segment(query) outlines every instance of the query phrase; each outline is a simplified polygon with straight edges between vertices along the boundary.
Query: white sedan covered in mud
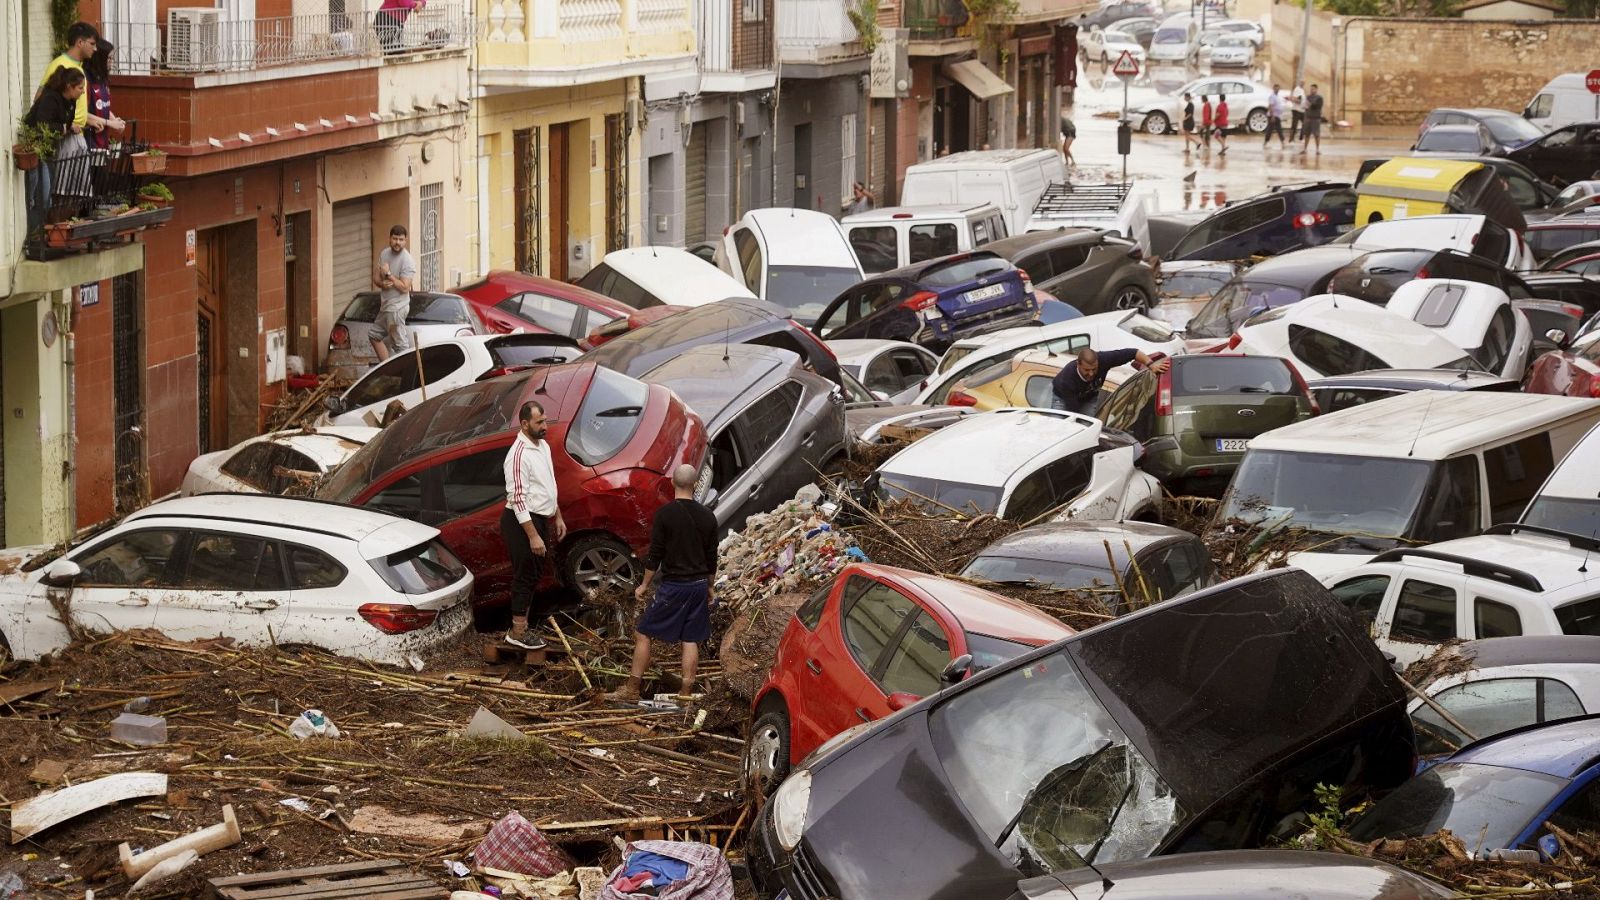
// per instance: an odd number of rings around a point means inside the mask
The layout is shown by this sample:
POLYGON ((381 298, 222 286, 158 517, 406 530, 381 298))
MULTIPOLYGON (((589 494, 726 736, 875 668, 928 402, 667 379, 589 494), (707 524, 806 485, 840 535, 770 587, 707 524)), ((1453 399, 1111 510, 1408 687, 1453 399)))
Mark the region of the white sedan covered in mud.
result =
POLYGON ((471 625, 473 576, 440 541, 435 528, 380 512, 318 501, 258 495, 211 495, 163 501, 130 515, 117 526, 46 562, 47 547, 0 550, 0 658, 36 659, 71 642, 59 612, 67 609, 77 630, 99 633, 149 628, 180 642, 226 636, 245 646, 308 645, 343 655, 394 665, 411 664, 418 653, 450 641, 471 625))

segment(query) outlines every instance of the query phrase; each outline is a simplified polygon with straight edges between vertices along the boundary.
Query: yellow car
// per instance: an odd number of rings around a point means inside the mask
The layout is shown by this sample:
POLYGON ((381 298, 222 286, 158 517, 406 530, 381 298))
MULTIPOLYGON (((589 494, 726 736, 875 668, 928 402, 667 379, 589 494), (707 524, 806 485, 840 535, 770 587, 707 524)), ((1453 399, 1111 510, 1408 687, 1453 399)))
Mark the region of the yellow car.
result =
MULTIPOLYGON (((1032 350, 984 367, 953 384, 944 402, 952 406, 966 406, 983 411, 1011 406, 1032 406, 1041 409, 1050 409, 1055 398, 1049 384, 1064 367, 1076 364, 1078 358, 1072 354, 1056 356, 1041 350, 1032 350)), ((1117 367, 1106 373, 1106 379, 1100 390, 1101 398, 1110 393, 1136 372, 1131 364, 1117 367)))

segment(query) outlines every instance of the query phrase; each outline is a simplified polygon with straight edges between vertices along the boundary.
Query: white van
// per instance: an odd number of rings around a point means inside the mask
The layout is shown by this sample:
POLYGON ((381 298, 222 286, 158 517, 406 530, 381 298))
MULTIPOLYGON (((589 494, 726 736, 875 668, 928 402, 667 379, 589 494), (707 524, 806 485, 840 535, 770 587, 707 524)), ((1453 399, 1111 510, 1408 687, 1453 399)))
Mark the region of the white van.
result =
POLYGON ((869 275, 977 248, 1008 234, 1001 211, 992 202, 972 206, 892 207, 846 216, 840 223, 863 270, 869 275))
POLYGON ((810 328, 834 298, 864 279, 864 273, 837 219, 822 212, 792 208, 753 209, 725 231, 715 251, 716 265, 746 286, 758 298, 784 308, 800 323, 810 328))
POLYGON ((1267 432, 1252 439, 1225 496, 1218 520, 1300 530, 1312 541, 1310 550, 1289 554, 1288 562, 1320 578, 1369 562, 1373 555, 1399 547, 1475 536, 1494 523, 1514 521, 1548 476, 1600 419, 1600 400, 1500 392, 1417 391, 1336 411, 1267 432))
POLYGON ((1586 85, 1586 72, 1561 74, 1555 77, 1530 100, 1523 113, 1523 117, 1546 131, 1572 124, 1600 120, 1600 96, 1589 91, 1586 85))
POLYGON ((992 202, 1003 212, 1008 234, 1023 234, 1035 206, 1050 184, 1067 180, 1063 159, 1058 151, 1051 149, 1008 149, 984 151, 966 151, 910 166, 906 170, 900 201, 907 206, 970 205, 992 202))
POLYGON ((729 298, 754 298, 753 294, 734 278, 684 249, 667 246, 647 246, 612 251, 578 281, 577 285, 638 309, 662 305, 697 306, 729 298))
POLYGON ((1593 429, 1568 453, 1533 498, 1519 520, 1520 524, 1559 531, 1592 539, 1600 534, 1600 428, 1593 429))

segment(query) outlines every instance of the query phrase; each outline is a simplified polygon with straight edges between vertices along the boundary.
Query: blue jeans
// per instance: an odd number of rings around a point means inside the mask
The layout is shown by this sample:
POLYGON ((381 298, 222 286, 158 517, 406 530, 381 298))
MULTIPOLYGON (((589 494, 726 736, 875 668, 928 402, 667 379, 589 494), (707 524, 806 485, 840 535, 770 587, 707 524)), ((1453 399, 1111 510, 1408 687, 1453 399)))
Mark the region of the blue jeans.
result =
POLYGON ((30 236, 43 227, 47 212, 51 204, 52 188, 51 159, 40 159, 39 164, 33 169, 26 172, 26 185, 27 231, 30 236))

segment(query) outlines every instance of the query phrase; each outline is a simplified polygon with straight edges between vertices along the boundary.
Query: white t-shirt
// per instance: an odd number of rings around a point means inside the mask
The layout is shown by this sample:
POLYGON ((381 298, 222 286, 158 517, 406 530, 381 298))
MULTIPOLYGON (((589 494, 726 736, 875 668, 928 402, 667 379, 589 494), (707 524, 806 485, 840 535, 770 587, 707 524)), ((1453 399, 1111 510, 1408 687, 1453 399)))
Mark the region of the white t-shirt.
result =
POLYGON ((1306 95, 1304 90, 1297 86, 1293 91, 1291 95, 1291 108, 1295 111, 1300 112, 1304 112, 1306 108, 1306 95))

